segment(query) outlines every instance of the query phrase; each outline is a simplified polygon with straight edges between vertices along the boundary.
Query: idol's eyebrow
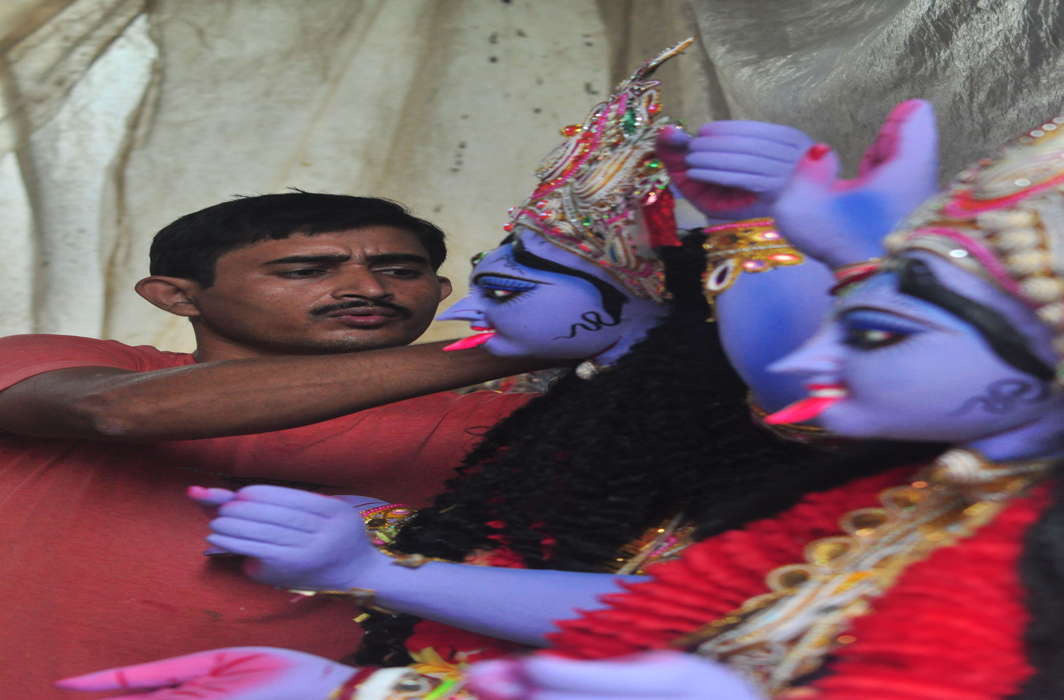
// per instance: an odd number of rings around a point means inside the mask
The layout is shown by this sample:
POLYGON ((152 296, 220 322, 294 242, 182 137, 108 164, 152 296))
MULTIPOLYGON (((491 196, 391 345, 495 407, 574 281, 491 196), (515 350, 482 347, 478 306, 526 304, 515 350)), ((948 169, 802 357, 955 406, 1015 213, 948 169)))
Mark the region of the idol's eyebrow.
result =
POLYGON ((934 321, 909 315, 909 314, 892 309, 887 309, 871 306, 867 306, 859 305, 838 310, 834 315, 835 320, 842 320, 846 317, 852 314, 862 312, 869 312, 898 317, 919 325, 936 329, 947 332, 953 332, 953 329, 940 325, 934 321))
POLYGON ((472 283, 477 284, 482 280, 486 278, 494 278, 511 279, 516 281, 527 282, 538 284, 549 285, 553 284, 553 283, 509 275, 500 273, 489 272, 475 275, 472 280, 472 283))

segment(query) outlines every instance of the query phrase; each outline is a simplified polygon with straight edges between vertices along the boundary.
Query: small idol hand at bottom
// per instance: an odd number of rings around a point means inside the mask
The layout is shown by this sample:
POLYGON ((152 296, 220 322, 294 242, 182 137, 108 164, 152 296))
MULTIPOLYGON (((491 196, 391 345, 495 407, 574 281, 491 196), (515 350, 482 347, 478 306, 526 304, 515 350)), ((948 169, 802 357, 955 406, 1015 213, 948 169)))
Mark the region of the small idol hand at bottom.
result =
POLYGON ((270 585, 317 590, 344 590, 355 587, 377 585, 371 572, 390 568, 391 559, 377 551, 366 535, 361 511, 384 503, 376 500, 349 496, 333 497, 295 489, 266 485, 253 485, 235 492, 197 487, 189 488, 189 496, 201 504, 218 506, 217 517, 211 521, 212 534, 206 539, 219 550, 249 557, 244 571, 253 579, 270 585))
POLYGON ((58 681, 55 686, 63 689, 83 691, 122 691, 106 700, 133 700, 138 697, 154 700, 269 700, 324 699, 352 676, 357 669, 302 652, 268 647, 234 647, 207 651, 146 663, 101 671, 58 681), (154 690, 147 695, 142 691, 154 690))
POLYGON ((553 700, 604 700, 608 699, 649 700, 760 700, 760 696, 736 673, 720 665, 695 656, 678 652, 651 652, 605 661, 579 661, 544 655, 535 655, 517 659, 487 661, 473 665, 468 672, 469 686, 481 700, 530 700, 534 698, 549 698, 553 700))

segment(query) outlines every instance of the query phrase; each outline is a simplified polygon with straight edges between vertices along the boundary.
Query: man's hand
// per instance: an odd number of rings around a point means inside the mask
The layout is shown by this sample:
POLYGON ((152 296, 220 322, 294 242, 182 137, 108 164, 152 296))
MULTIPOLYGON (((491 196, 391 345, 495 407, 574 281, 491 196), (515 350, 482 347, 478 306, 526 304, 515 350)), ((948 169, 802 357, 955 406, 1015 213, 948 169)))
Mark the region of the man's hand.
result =
POLYGON ((554 700, 601 700, 605 698, 639 700, 758 700, 759 696, 734 672, 720 665, 692 655, 675 652, 652 652, 606 661, 578 661, 543 655, 536 655, 514 660, 487 661, 473 665, 468 672, 469 684, 482 700, 529 700, 533 698, 550 698, 554 700))
POLYGON ((390 564, 391 560, 380 552, 369 542, 360 511, 380 505, 384 502, 358 497, 332 497, 295 489, 265 485, 246 486, 225 499, 222 489, 190 490, 190 497, 206 505, 219 505, 218 516, 211 523, 212 533, 206 539, 220 550, 249 557, 244 570, 252 579, 274 586, 315 590, 345 590, 355 587, 372 587, 372 572, 390 564))
POLYGON ((785 238, 806 254, 834 268, 882 255, 882 239, 903 218, 937 190, 937 134, 933 111, 929 103, 919 100, 910 100, 895 106, 878 133, 876 140, 864 155, 855 180, 838 179, 839 161, 833 150, 825 144, 818 144, 808 150, 786 188, 778 197, 771 211, 785 238))
POLYGON ((715 121, 701 126, 697 137, 692 137, 677 127, 667 127, 660 132, 657 143, 657 155, 664 163, 673 183, 684 197, 708 218, 720 220, 738 220, 769 215, 771 206, 787 183, 799 161, 812 143, 811 139, 799 130, 787 126, 753 121, 715 121))
POLYGON ((192 698, 206 700, 323 700, 355 673, 356 669, 302 652, 268 647, 236 647, 202 652, 146 663, 101 671, 57 681, 56 686, 62 689, 84 691, 122 691, 106 700, 132 700, 140 698, 155 700, 186 700, 192 698), (148 695, 140 691, 155 690, 148 695))

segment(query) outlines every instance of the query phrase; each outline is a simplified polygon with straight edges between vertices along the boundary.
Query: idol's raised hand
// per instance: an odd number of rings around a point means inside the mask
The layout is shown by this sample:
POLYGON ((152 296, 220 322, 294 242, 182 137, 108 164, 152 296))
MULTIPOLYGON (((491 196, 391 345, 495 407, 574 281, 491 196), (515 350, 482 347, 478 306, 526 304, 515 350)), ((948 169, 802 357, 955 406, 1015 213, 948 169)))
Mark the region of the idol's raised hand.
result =
POLYGON ((932 106, 923 100, 908 100, 893 109, 861 161, 857 177, 850 180, 838 179, 839 161, 834 151, 825 144, 814 145, 804 156, 785 190, 779 195, 771 210, 785 238, 806 254, 834 268, 880 256, 883 250, 881 240, 904 217, 937 190, 937 134, 932 106))
POLYGON ((770 215, 771 206, 787 184, 797 164, 812 144, 811 139, 798 129, 776 124, 752 121, 731 121, 721 120, 704 124, 694 138, 675 126, 666 127, 659 133, 656 150, 658 156, 664 163, 673 183, 687 199, 707 217, 720 220, 737 220, 770 215))
POLYGON ((120 691, 106 700, 132 700, 137 697, 155 700, 296 700, 323 700, 355 673, 356 669, 302 652, 268 647, 234 647, 201 652, 179 657, 101 671, 57 681, 56 686, 63 689, 83 691, 120 691), (148 695, 143 691, 155 690, 148 695))
POLYGON ((377 551, 366 535, 361 510, 383 504, 377 500, 326 496, 296 489, 265 485, 243 487, 225 500, 220 489, 197 491, 190 489, 189 496, 202 503, 219 504, 217 516, 211 523, 212 533, 207 538, 211 544, 224 551, 250 557, 244 569, 251 578, 270 585, 317 590, 344 590, 359 586, 372 576, 371 571, 388 566, 391 560, 377 551))
POLYGON ((481 700, 530 700, 534 698, 549 698, 553 700, 603 700, 607 699, 652 700, 758 700, 759 696, 738 675, 722 666, 694 656, 677 652, 652 652, 605 661, 578 661, 543 655, 536 655, 523 658, 482 662, 471 667, 468 676, 470 686, 481 700))

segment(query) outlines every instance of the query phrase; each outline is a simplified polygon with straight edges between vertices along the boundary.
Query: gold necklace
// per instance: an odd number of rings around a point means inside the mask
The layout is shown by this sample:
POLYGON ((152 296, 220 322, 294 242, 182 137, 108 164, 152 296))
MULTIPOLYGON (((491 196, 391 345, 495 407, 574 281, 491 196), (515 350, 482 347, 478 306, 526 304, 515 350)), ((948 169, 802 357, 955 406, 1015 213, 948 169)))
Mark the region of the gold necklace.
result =
POLYGON ((1048 470, 1048 459, 994 464, 971 450, 953 449, 939 457, 910 484, 886 489, 878 495, 882 506, 851 511, 839 519, 843 535, 818 539, 805 546, 805 562, 775 568, 765 577, 769 592, 749 599, 739 608, 678 641, 675 645, 728 664, 769 695, 786 690, 791 683, 819 668, 828 654, 840 644, 850 642, 844 632, 852 619, 870 611, 870 600, 884 593, 911 564, 923 560, 938 548, 951 545, 993 520, 1010 498, 1023 493, 1048 470))

